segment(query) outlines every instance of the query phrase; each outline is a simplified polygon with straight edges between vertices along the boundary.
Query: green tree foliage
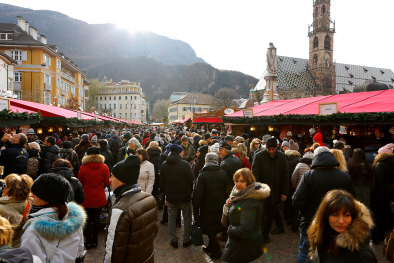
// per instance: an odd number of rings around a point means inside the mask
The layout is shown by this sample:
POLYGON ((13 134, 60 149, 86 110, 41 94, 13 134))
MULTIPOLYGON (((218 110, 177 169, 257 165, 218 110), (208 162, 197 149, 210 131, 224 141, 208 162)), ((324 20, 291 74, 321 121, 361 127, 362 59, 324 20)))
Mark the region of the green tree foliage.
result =
POLYGON ((93 107, 95 111, 98 111, 98 101, 96 100, 96 96, 101 88, 103 87, 103 84, 98 81, 100 80, 96 79, 93 79, 89 81, 89 100, 86 102, 85 107, 85 111, 90 112, 90 108, 93 107))

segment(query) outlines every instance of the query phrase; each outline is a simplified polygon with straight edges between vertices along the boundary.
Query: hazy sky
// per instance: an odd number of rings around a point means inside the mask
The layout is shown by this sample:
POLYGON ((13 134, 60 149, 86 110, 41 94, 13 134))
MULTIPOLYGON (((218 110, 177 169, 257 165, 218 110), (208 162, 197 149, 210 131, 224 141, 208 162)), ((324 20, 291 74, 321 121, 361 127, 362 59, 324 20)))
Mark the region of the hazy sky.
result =
MULTIPOLYGON (((222 0, 160 0, 156 1, 150 0, 113 0, 109 1, 99 0, 70 0, 66 1, 50 0, 5 0, 1 2, 38 10, 43 9, 58 11, 69 16, 91 24, 102 23, 115 23, 121 28, 126 28, 132 30, 146 30, 175 39, 184 41, 191 45, 197 55, 216 68, 239 71, 260 78, 266 67, 265 54, 270 41, 276 46, 278 55, 302 58, 308 58, 309 46, 308 35, 308 24, 312 23, 313 0, 222 0)), ((336 33, 334 37, 334 61, 342 63, 394 69, 394 21, 393 16, 394 0, 331 0, 331 19, 336 21, 336 33)))

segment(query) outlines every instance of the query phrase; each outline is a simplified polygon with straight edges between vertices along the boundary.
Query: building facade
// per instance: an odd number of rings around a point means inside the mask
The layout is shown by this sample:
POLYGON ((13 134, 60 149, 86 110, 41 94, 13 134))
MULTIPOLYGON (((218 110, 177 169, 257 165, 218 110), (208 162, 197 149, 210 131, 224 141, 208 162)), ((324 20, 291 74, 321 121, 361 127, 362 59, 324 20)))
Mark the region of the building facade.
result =
POLYGON ((132 82, 127 80, 123 80, 120 82, 107 82, 103 83, 104 87, 98 90, 97 94, 95 98, 98 106, 98 113, 103 114, 117 118, 121 119, 130 120, 142 123, 146 122, 147 115, 147 109, 148 105, 145 98, 145 95, 141 88, 140 83, 132 82))
POLYGON ((189 93, 189 94, 184 95, 177 100, 172 103, 168 106, 168 118, 169 122, 174 122, 180 118, 185 119, 185 116, 189 113, 196 113, 209 112, 217 107, 217 101, 212 95, 208 94, 193 94, 189 93))
POLYGON ((0 97, 11 97, 14 95, 12 91, 13 89, 14 69, 13 71, 14 67, 18 65, 17 61, 16 61, 9 56, 2 52, 0 52, 0 97))
POLYGON ((37 29, 29 24, 23 17, 17 16, 18 24, 0 23, 0 50, 18 62, 14 69, 14 80, 13 91, 17 96, 18 99, 31 101, 58 106, 65 106, 69 98, 75 98, 79 104, 79 108, 84 109, 84 87, 83 83, 87 76, 75 63, 64 54, 58 50, 58 46, 47 44, 47 38, 44 34, 39 35, 37 29))

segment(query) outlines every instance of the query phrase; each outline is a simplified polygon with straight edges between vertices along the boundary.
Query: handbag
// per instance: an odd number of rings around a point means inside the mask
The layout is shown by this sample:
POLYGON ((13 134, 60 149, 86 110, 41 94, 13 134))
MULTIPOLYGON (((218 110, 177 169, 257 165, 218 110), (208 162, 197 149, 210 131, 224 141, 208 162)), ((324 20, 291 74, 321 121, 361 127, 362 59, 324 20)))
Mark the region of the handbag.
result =
POLYGON ((389 237, 387 237, 384 241, 383 253, 386 259, 391 262, 394 262, 394 232, 392 232, 389 237))
POLYGON ((196 246, 202 246, 204 244, 203 241, 203 234, 201 228, 196 226, 197 225, 193 225, 192 228, 191 235, 191 239, 192 243, 196 246))
POLYGON ((221 222, 223 226, 227 229, 228 228, 228 224, 229 220, 228 216, 229 206, 228 208, 225 204, 223 207, 223 212, 221 222))

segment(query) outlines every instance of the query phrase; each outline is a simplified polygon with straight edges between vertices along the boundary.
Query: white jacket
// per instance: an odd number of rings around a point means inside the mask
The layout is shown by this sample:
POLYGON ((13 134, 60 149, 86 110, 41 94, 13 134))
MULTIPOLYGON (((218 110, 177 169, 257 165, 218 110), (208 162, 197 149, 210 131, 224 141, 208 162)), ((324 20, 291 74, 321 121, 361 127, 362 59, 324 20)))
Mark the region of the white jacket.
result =
POLYGON ((68 205, 68 214, 61 220, 58 219, 56 211, 52 208, 46 208, 42 209, 37 212, 30 215, 31 218, 27 221, 23 228, 25 231, 21 238, 21 247, 25 247, 29 249, 32 254, 37 256, 44 262, 59 263, 74 263, 76 258, 82 254, 84 247, 83 228, 86 218, 86 214, 83 208, 75 203, 71 202, 68 205))
POLYGON ((140 164, 140 171, 138 180, 138 184, 141 188, 141 190, 146 192, 150 194, 152 193, 153 187, 155 180, 155 176, 154 165, 150 162, 146 160, 140 164))

